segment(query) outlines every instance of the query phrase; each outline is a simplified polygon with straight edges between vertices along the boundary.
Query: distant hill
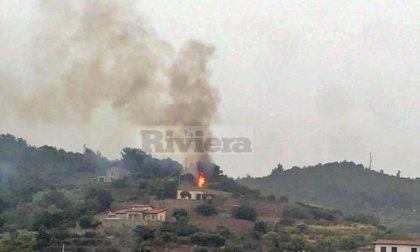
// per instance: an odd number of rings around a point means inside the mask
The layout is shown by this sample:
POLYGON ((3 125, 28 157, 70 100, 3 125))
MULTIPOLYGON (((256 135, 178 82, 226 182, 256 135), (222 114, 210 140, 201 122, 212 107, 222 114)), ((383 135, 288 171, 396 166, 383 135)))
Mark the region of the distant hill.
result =
POLYGON ((404 224, 412 229, 420 230, 420 179, 399 178, 364 168, 363 165, 358 165, 352 162, 339 162, 323 164, 301 168, 297 167, 284 171, 281 167, 274 169, 270 175, 262 178, 254 178, 248 177, 237 180, 242 184, 252 188, 260 190, 265 195, 285 196, 293 200, 308 203, 331 207, 339 209, 348 214, 358 212, 373 213, 382 217, 387 224, 404 224))

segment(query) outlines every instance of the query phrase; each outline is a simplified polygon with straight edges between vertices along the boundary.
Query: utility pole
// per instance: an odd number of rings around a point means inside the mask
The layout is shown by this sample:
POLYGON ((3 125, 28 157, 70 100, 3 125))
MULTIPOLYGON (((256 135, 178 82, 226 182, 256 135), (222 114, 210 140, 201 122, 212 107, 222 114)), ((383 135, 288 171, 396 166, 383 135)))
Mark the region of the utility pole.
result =
POLYGON ((371 170, 372 168, 372 152, 370 152, 369 166, 369 168, 367 169, 371 170))

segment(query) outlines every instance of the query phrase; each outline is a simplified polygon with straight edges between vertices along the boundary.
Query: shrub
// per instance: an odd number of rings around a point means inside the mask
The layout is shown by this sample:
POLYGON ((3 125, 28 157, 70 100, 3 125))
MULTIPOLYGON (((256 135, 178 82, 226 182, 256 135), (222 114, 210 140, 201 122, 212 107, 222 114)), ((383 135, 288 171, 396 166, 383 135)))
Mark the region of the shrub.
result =
POLYGON ((309 219, 311 216, 310 212, 305 208, 302 206, 297 204, 289 203, 284 206, 283 212, 283 216, 284 218, 293 219, 309 219))
POLYGON ((306 233, 308 230, 309 229, 307 225, 305 224, 299 224, 298 226, 297 224, 297 228, 296 226, 298 232, 301 233, 306 233))
POLYGON ((203 247, 199 247, 195 249, 194 252, 208 252, 208 249, 203 247))
POLYGON ((269 201, 275 201, 276 199, 274 195, 269 195, 265 198, 269 201))
POLYGON ((303 219, 322 220, 332 221, 337 219, 342 215, 341 211, 329 209, 319 208, 321 207, 312 206, 301 203, 289 203, 285 205, 283 212, 283 218, 303 219))
POLYGON ((208 186, 212 189, 214 189, 232 193, 232 196, 237 197, 244 196, 248 198, 261 198, 261 194, 259 190, 251 189, 246 186, 242 185, 238 183, 234 180, 230 178, 226 179, 225 179, 219 183, 215 183, 208 186))
POLYGON ((255 220, 257 216, 256 212, 253 207, 247 204, 242 204, 242 205, 234 209, 232 214, 233 214, 234 217, 238 219, 243 219, 252 221, 256 221, 255 220))
POLYGON ((231 233, 228 227, 224 225, 220 224, 219 226, 218 224, 217 231, 218 233, 224 237, 228 237, 232 234, 231 233))
POLYGON ((165 243, 175 242, 176 241, 176 237, 173 233, 165 232, 164 232, 161 237, 162 237, 162 242, 165 243))
POLYGON ((207 203, 203 204, 202 204, 196 207, 195 210, 198 214, 205 216, 208 216, 217 215, 217 211, 214 207, 209 204, 205 204, 207 203))
POLYGON ((176 220, 186 219, 188 217, 188 213, 185 209, 179 208, 178 209, 174 209, 172 215, 172 216, 176 218, 176 220))
POLYGON ((344 236, 339 240, 338 245, 340 250, 356 250, 359 246, 363 245, 362 244, 358 238, 354 236, 344 236))
POLYGON ((191 196, 190 192, 186 191, 182 191, 180 194, 181 198, 186 199, 191 199, 192 196, 191 196))
POLYGON ((154 234, 155 230, 149 227, 143 226, 136 226, 133 230, 137 235, 140 241, 146 241, 154 238, 154 234))
POLYGON ((263 236, 263 243, 269 250, 282 251, 285 249, 286 245, 287 244, 283 241, 283 237, 279 234, 271 231, 272 232, 269 232, 263 236))
POLYGON ((289 244, 288 249, 294 252, 299 252, 304 250, 305 248, 305 242, 302 236, 299 236, 295 235, 293 236, 292 236, 289 244))
POLYGON ((176 234, 177 236, 181 236, 183 237, 191 235, 197 232, 198 230, 197 226, 190 224, 184 221, 180 221, 180 222, 171 223, 167 222, 164 223, 161 228, 161 232, 168 232, 176 234))
POLYGON ((110 207, 113 200, 111 194, 107 191, 106 190, 101 188, 91 187, 85 192, 85 199, 87 207, 90 211, 92 211, 96 213, 102 212, 106 210, 110 207))
POLYGON ((313 248, 309 251, 317 252, 321 251, 326 252, 334 252, 338 251, 338 242, 332 237, 327 237, 323 239, 316 241, 314 248, 313 248))
POLYGON ((260 232, 264 234, 266 233, 268 228, 267 229, 267 225, 266 223, 262 221, 259 221, 255 223, 254 228, 255 231, 260 232))
POLYGON ((380 221, 380 220, 377 216, 371 215, 362 214, 358 214, 356 215, 351 215, 344 218, 345 221, 352 223, 360 223, 369 225, 378 226, 380 221))
POLYGON ((243 247, 238 245, 232 245, 234 246, 230 245, 232 246, 227 246, 221 251, 226 252, 245 252, 245 251, 243 247))
POLYGON ((277 223, 280 225, 288 226, 292 226, 295 222, 293 219, 289 218, 285 218, 281 220, 277 223))
POLYGON ((88 215, 84 215, 80 217, 78 221, 80 227, 83 229, 95 228, 98 224, 93 217, 94 216, 88 215))
POLYGON ((217 234, 197 233, 191 236, 191 242, 196 245, 202 246, 215 247, 220 247, 224 246, 225 242, 225 239, 221 236, 217 234))

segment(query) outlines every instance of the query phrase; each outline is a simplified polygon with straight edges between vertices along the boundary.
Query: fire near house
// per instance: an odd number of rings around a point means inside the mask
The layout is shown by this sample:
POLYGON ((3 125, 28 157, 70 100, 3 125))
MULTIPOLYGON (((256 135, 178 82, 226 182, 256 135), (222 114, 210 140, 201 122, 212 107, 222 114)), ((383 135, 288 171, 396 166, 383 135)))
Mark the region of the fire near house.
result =
POLYGON ((155 208, 150 205, 136 205, 131 205, 131 208, 112 211, 110 211, 105 219, 110 221, 113 220, 127 220, 137 222, 147 222, 166 221, 166 216, 167 210, 164 208, 155 208))
POLYGON ((182 200, 207 200, 212 199, 218 194, 220 194, 220 192, 214 190, 203 188, 196 187, 192 186, 181 186, 177 191, 177 199, 182 200))
POLYGON ((374 241, 375 248, 374 252, 420 252, 420 240, 415 241, 413 240, 379 240, 375 242, 374 241))

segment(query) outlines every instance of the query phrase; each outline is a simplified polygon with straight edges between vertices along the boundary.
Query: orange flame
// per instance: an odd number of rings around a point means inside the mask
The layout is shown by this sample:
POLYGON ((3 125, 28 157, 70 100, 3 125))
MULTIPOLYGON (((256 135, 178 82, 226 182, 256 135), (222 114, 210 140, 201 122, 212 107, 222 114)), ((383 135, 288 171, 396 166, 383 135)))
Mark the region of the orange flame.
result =
POLYGON ((200 174, 198 178, 197 179, 197 183, 198 187, 203 188, 206 183, 206 178, 202 175, 200 174))

